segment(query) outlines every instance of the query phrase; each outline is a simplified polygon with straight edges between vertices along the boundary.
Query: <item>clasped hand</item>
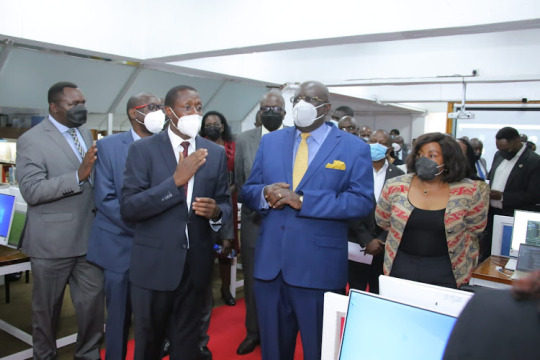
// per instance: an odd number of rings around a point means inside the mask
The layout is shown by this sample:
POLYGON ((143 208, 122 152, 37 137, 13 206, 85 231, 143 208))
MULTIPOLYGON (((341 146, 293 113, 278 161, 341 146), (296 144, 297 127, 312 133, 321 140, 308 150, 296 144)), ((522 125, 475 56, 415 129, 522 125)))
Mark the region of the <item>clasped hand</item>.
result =
POLYGON ((281 182, 269 185, 264 188, 264 196, 270 207, 276 209, 281 209, 285 206, 288 205, 295 209, 300 210, 302 206, 302 202, 299 195, 290 189, 290 185, 286 183, 281 182))
POLYGON ((366 253, 374 256, 377 255, 383 251, 385 244, 384 242, 376 238, 372 240, 366 245, 365 252, 366 253))

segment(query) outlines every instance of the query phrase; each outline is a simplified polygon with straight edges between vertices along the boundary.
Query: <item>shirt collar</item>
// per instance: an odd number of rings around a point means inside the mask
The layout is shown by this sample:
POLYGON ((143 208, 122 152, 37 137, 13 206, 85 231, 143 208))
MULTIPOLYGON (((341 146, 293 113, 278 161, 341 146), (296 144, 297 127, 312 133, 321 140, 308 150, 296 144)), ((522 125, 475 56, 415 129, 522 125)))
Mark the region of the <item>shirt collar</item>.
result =
POLYGON ((59 132, 63 134, 63 133, 67 132, 70 128, 62 124, 53 118, 52 115, 49 114, 49 119, 53 125, 57 128, 59 132))
POLYGON ((377 174, 385 173, 389 166, 388 161, 389 160, 385 160, 384 164, 383 165, 379 171, 375 171, 377 170, 373 167, 373 171, 376 175, 377 174))
POLYGON ((131 131, 131 134, 135 142, 136 141, 141 139, 141 137, 134 131, 133 127, 130 131, 131 131))
POLYGON ((172 131, 170 126, 169 125, 167 132, 168 130, 168 135, 171 143, 174 149, 175 148, 176 149, 180 147, 182 142, 187 141, 191 144, 188 146, 195 150, 196 143, 195 138, 184 139, 179 136, 172 131))
MULTIPOLYGON (((325 123, 324 122, 321 126, 309 133, 311 134, 310 138, 312 138, 316 143, 320 145, 324 140, 325 139, 327 134, 331 129, 332 125, 329 125, 325 123)), ((296 132, 295 139, 301 138, 300 137, 301 131, 297 129, 296 128, 296 132)))
MULTIPOLYGON (((270 133, 270 132, 267 128, 266 129, 264 125, 261 125, 262 130, 261 133, 261 137, 269 133, 270 133)), ((284 127, 283 122, 280 127, 275 130, 275 131, 283 129, 284 127)))

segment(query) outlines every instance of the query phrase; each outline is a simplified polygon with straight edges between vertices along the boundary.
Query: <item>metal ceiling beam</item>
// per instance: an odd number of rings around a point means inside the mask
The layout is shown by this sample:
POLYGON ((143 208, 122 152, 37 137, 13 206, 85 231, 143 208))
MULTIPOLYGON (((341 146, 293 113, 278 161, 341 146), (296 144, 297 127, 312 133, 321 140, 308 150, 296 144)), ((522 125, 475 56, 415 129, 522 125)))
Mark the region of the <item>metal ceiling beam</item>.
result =
POLYGON ((209 107, 212 101, 226 84, 229 81, 227 80, 223 80, 218 87, 211 95, 208 100, 207 100, 205 105, 203 105, 203 110, 206 111, 205 109, 209 107))
POLYGON ((11 51, 13 47, 14 42, 11 40, 8 39, 3 42, 4 44, 4 46, 2 51, 0 54, 0 74, 2 71, 3 67, 6 62, 11 51))
POLYGON ((122 99, 123 99, 127 92, 139 75, 142 69, 143 69, 143 65, 139 64, 135 69, 126 82, 113 101, 109 107, 108 112, 109 113, 114 113, 114 111, 122 99))

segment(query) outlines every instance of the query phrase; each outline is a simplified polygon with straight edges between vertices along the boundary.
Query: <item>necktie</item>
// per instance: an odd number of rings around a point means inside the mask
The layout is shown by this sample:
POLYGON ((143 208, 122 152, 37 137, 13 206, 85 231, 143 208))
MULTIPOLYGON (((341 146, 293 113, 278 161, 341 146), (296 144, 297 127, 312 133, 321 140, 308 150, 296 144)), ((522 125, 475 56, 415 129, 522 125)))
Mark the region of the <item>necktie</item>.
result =
MULTIPOLYGON (((183 152, 182 152, 184 160, 188 155, 188 148, 190 143, 187 141, 185 141, 181 143, 181 145, 183 148, 183 152)), ((188 183, 186 183, 184 187, 186 197, 187 197, 188 185, 188 183)))
POLYGON ((71 136, 73 140, 77 150, 81 157, 81 159, 84 159, 85 153, 85 152, 79 141, 75 128, 70 128, 68 131, 68 132, 71 136))
POLYGON ((485 179, 485 176, 482 170, 482 165, 481 167, 480 161, 476 161, 477 171, 478 169, 478 174, 480 178, 485 179))
POLYGON ((293 190, 295 190, 302 179, 308 167, 308 145, 306 140, 310 135, 310 133, 301 133, 301 137, 302 139, 299 145, 296 155, 293 170, 293 190))

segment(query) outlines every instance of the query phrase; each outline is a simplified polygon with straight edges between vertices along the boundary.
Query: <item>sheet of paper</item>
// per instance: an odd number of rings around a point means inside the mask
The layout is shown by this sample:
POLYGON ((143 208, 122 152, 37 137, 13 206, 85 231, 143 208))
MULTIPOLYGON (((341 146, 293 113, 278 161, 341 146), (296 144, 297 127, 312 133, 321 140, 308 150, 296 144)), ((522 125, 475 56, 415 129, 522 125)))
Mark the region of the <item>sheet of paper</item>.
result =
POLYGON ((373 256, 365 253, 365 248, 361 247, 358 243, 348 242, 348 259, 357 262, 361 263, 370 264, 372 263, 373 256))

